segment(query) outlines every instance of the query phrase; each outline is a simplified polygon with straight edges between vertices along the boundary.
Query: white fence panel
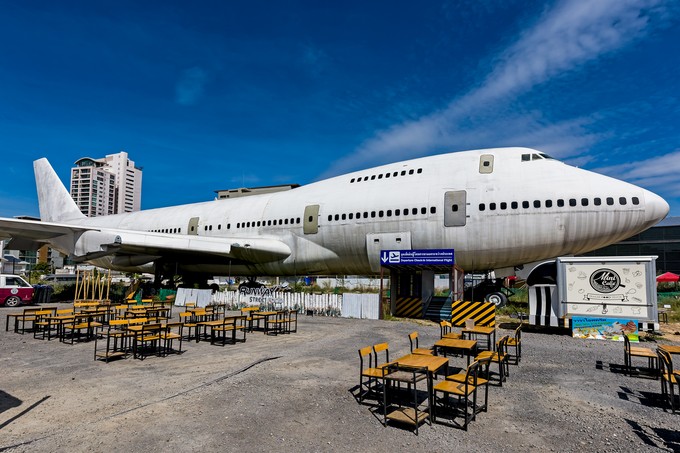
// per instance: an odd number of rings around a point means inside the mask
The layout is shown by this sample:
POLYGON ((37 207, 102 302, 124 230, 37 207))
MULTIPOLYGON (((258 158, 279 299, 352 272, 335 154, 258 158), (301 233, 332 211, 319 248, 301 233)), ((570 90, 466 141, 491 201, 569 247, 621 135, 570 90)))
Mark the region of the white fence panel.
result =
POLYGON ((195 302, 197 307, 203 307, 207 306, 211 302, 212 290, 208 289, 179 288, 178 289, 174 304, 177 306, 184 306, 188 302, 195 302))
POLYGON ((349 317, 365 319, 379 319, 379 301, 378 294, 356 294, 348 293, 343 295, 342 316, 345 317, 349 317))

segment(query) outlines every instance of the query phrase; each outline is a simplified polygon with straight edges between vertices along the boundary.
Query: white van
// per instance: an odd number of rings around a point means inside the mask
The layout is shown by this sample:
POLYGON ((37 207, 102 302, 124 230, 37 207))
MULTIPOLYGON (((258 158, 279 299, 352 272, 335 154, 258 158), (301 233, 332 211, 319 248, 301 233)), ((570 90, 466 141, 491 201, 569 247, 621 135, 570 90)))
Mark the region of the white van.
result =
POLYGON ((34 290, 33 286, 21 277, 17 275, 7 274, 0 274, 0 305, 4 304, 6 306, 11 307, 15 307, 23 303, 29 303, 32 301, 34 290))

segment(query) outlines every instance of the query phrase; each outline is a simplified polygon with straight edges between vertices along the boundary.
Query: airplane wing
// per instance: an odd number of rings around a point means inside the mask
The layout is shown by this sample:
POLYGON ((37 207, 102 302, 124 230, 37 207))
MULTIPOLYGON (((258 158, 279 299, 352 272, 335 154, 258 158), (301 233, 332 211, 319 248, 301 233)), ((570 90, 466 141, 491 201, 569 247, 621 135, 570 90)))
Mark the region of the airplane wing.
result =
POLYGON ((291 254, 290 248, 284 243, 276 239, 257 237, 207 237, 203 236, 145 232, 144 231, 94 227, 19 219, 0 218, 0 238, 11 238, 24 244, 32 242, 38 245, 42 244, 61 245, 62 249, 73 250, 73 258, 77 260, 85 260, 109 255, 133 257, 137 256, 142 260, 148 256, 148 262, 160 257, 190 254, 194 260, 199 261, 203 258, 218 257, 229 258, 248 263, 265 263, 284 259, 291 254))

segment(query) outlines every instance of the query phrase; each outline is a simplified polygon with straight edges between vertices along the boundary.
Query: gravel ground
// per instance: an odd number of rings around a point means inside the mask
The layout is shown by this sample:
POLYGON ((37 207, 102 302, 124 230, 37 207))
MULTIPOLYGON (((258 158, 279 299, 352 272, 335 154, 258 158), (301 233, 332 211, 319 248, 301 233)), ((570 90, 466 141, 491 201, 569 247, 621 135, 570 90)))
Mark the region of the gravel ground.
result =
MULTIPOLYGON (((623 343, 579 340, 563 335, 526 331, 523 336, 523 357, 519 366, 511 366, 509 379, 502 387, 492 386, 489 392, 489 412, 480 414, 467 431, 441 425, 422 425, 418 437, 408 430, 393 426, 384 427, 369 405, 360 405, 354 396, 358 380, 358 347, 389 341, 392 359, 409 352, 408 333, 418 329, 421 346, 431 345, 439 336, 438 325, 408 321, 378 321, 300 316, 298 334, 266 336, 259 331, 249 335, 245 344, 213 346, 206 342, 184 344, 185 354, 134 360, 130 358, 107 363, 93 361, 93 343, 65 344, 2 331, 0 337, 0 451, 24 452, 63 451, 263 451, 456 451, 580 451, 615 452, 680 451, 679 414, 671 414, 661 399, 659 380, 622 374, 623 343)), ((451 367, 464 366, 464 358, 450 357, 451 367)), ((15 310, 0 308, 0 325, 4 326, 6 314, 15 310)), ((678 337, 668 333, 662 342, 678 337)), ((501 327, 499 334, 512 333, 501 327)))

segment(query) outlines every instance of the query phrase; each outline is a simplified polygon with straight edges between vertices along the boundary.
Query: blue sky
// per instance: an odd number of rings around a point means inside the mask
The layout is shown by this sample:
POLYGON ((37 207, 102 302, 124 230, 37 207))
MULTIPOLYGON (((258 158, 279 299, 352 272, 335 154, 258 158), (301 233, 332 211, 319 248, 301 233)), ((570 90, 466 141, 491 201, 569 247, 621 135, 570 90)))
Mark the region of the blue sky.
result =
POLYGON ((451 151, 502 146, 535 147, 567 162, 643 186, 665 197, 671 206, 671 215, 680 215, 680 3, 657 0, 570 0, 543 2, 522 0, 400 1, 380 2, 252 1, 143 2, 12 2, 0 1, 0 151, 4 184, 0 188, 0 216, 39 215, 31 161, 46 156, 67 185, 73 162, 82 157, 100 157, 123 150, 144 170, 142 208, 149 208, 213 199, 214 190, 247 186, 310 182, 332 175, 398 160, 451 151))

